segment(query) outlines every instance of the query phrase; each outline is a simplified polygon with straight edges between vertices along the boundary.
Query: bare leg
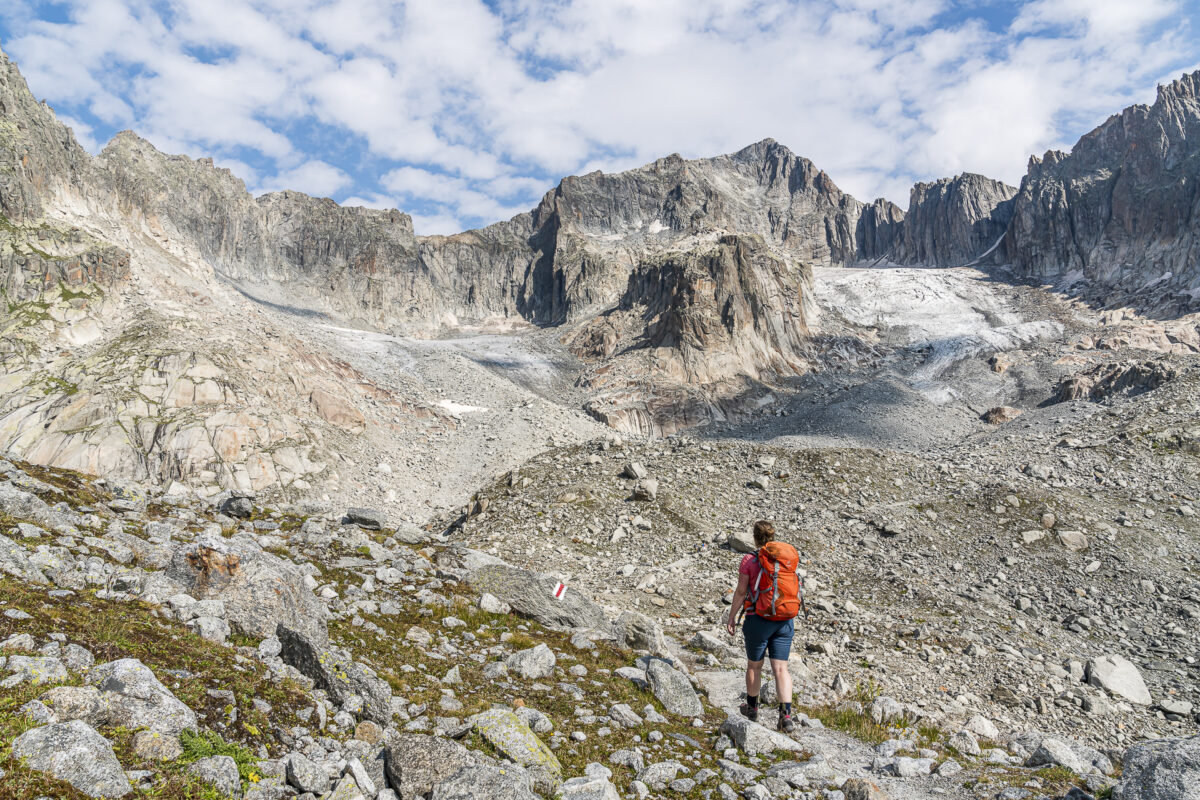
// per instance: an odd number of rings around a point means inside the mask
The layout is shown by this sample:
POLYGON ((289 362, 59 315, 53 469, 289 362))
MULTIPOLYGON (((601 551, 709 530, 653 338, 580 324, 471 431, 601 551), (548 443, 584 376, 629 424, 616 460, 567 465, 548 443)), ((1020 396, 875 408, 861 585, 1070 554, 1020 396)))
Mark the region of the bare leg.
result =
POLYGON ((763 660, 747 662, 746 677, 746 690, 747 696, 758 696, 760 692, 762 675, 763 660))
MULTIPOLYGON (((790 703, 792 699, 792 679, 788 667, 788 661, 771 659, 771 666, 775 681, 777 695, 779 704, 790 703)), ((759 662, 760 671, 759 675, 761 678, 761 662, 759 662)))

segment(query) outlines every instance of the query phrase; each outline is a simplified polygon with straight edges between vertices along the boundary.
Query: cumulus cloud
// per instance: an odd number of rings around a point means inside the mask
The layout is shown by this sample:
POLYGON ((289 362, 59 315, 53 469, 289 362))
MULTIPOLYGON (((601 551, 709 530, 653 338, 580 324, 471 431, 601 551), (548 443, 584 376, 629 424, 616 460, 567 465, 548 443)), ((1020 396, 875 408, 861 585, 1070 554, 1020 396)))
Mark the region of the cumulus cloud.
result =
POLYGON ((331 196, 351 186, 353 180, 342 170, 321 160, 306 161, 294 168, 278 174, 264 181, 256 190, 260 193, 275 191, 293 190, 320 197, 331 196))
POLYGON ((259 191, 292 188, 350 203, 409 211, 421 233, 450 233, 458 226, 487 224, 529 208, 563 175, 625 168, 674 152, 693 157, 728 152, 771 136, 829 172, 842 187, 865 200, 884 195, 904 206, 911 183, 969 170, 1018 182, 1029 155, 1064 146, 1128 102, 1152 99, 1154 82, 1200 60, 1199 11, 1184 0, 1035 0, 1017 4, 955 0, 405 0, 15 0, 0 10, 0 33, 38 94, 56 105, 90 149, 120 128, 134 128, 160 147, 217 158, 259 191))

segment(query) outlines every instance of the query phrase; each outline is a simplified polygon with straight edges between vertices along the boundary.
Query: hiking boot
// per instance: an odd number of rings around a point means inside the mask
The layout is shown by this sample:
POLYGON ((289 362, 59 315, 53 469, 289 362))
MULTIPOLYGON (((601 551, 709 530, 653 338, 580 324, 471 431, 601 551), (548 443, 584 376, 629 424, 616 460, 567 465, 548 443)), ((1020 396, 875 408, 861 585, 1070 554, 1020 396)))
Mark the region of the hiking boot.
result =
POLYGON ((752 721, 757 721, 758 717, 758 706, 751 707, 748 703, 743 702, 739 707, 739 710, 742 715, 752 721))
POLYGON ((791 714, 785 714, 781 711, 779 716, 778 725, 778 730, 785 733, 790 734, 796 729, 796 724, 791 714))

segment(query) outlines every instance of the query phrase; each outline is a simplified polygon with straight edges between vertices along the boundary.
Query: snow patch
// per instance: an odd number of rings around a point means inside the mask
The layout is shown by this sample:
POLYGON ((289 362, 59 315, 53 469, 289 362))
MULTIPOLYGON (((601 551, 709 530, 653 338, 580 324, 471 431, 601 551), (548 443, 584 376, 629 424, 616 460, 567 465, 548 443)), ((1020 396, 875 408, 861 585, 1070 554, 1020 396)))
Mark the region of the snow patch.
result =
POLYGON ((436 404, 454 415, 460 416, 463 414, 485 412, 489 410, 485 407, 462 404, 449 400, 443 399, 436 404))

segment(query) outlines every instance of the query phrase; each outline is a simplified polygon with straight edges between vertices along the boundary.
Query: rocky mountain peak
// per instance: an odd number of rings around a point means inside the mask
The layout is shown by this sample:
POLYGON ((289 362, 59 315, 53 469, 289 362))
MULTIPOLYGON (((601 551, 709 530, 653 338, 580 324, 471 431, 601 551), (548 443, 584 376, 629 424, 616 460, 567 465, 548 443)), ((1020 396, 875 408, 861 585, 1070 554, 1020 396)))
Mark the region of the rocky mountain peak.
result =
POLYGON ((911 189, 909 209, 903 220, 903 228, 893 251, 892 260, 900 264, 939 266, 961 266, 976 261, 1002 240, 1011 217, 1011 200, 1017 189, 973 172, 964 174, 927 183, 918 183, 911 189))
POLYGON ((1200 218, 1194 186, 1200 178, 1200 106, 1196 92, 1200 72, 1160 87, 1155 104, 1130 106, 1081 138, 1069 153, 1051 152, 1032 164, 1014 201, 1013 219, 1004 242, 1008 258, 1021 276, 1058 281, 1069 276, 1077 290, 1119 304, 1131 302, 1174 313, 1194 307, 1200 282, 1200 269, 1192 255, 1200 242, 1200 218))

